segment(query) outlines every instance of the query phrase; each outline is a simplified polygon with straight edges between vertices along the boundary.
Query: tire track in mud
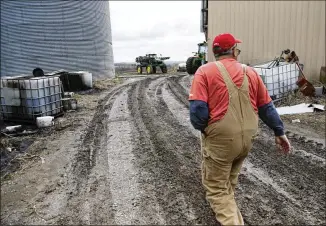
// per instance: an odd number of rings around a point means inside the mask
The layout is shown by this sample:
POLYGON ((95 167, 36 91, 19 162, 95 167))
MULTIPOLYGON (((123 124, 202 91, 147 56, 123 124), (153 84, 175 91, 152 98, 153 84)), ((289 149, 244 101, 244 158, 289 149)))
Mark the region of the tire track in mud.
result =
MULTIPOLYGON (((279 156, 273 147, 275 146, 272 133, 266 126, 262 125, 261 135, 255 142, 251 153, 245 163, 239 178, 240 183, 238 186, 236 194, 239 206, 242 211, 246 224, 252 225, 263 224, 316 224, 325 223, 325 205, 326 201, 325 194, 325 150, 320 147, 312 146, 311 143, 303 142, 302 139, 291 139, 292 144, 296 150, 289 156, 279 156)), ((180 86, 176 85, 170 80, 169 87, 172 93, 179 102, 186 106, 184 103, 187 97, 181 90, 180 86)))
POLYGON ((140 196, 141 203, 139 208, 143 209, 141 214, 149 220, 143 224, 157 224, 161 225, 166 224, 165 220, 162 215, 163 211, 157 203, 157 199, 155 194, 155 188, 151 180, 152 173, 147 170, 143 170, 143 166, 150 160, 145 157, 151 153, 153 153, 153 150, 151 142, 149 138, 149 134, 145 127, 141 117, 139 109, 138 96, 140 84, 134 84, 131 88, 128 93, 128 108, 131 113, 133 120, 133 138, 134 148, 133 152, 136 159, 135 165, 139 170, 139 177, 138 175, 139 186, 142 193, 140 196))
POLYGON ((309 153, 317 157, 324 158, 324 159, 326 158, 325 145, 322 143, 318 142, 319 139, 310 139, 304 136, 298 134, 289 130, 287 130, 286 133, 287 137, 292 141, 294 141, 302 146, 306 147, 307 149, 305 150, 309 150, 309 153))
POLYGON ((181 80, 177 81, 184 89, 185 90, 188 92, 190 89, 192 81, 194 76, 192 74, 192 76, 188 74, 186 75, 179 79, 181 80))
MULTIPOLYGON (((270 193, 267 197, 271 200, 266 207, 267 209, 278 210, 280 212, 271 212, 267 211, 263 214, 253 208, 251 212, 256 217, 260 216, 262 220, 271 219, 277 219, 281 220, 282 224, 305 224, 309 222, 309 224, 319 224, 325 221, 325 215, 320 213, 325 213, 325 164, 316 163, 313 159, 303 157, 295 152, 288 156, 282 156, 275 150, 273 141, 261 136, 255 142, 251 153, 248 158, 249 163, 247 166, 246 180, 248 179, 252 181, 250 175, 252 175, 256 178, 256 182, 251 184, 253 188, 261 194, 270 193), (251 164, 256 167, 259 171, 264 173, 260 175, 255 168, 252 167, 251 164), (268 218, 264 214, 268 214, 268 218)), ((271 136, 271 132, 266 127, 262 125, 261 133, 271 136)), ((307 149, 295 141, 291 143, 295 149, 307 149)), ((257 207, 261 202, 257 196, 253 196, 250 202, 256 203, 257 207)), ((240 204, 246 206, 250 203, 240 198, 240 204)), ((249 223, 254 224, 258 223, 251 218, 247 218, 249 223)), ((241 182, 244 178, 240 176, 240 187, 245 183, 241 182)), ((240 193, 239 198, 245 193, 240 193)))
POLYGON ((69 181, 69 189, 67 193, 67 204, 64 215, 57 223, 64 224, 115 224, 114 217, 116 213, 113 204, 112 196, 110 188, 110 182, 108 170, 109 169, 108 160, 108 154, 106 148, 108 140, 108 129, 106 121, 109 117, 109 112, 117 98, 122 92, 130 86, 130 84, 126 84, 111 91, 102 99, 100 101, 92 120, 89 125, 85 135, 76 155, 71 167, 71 173, 69 181))
MULTIPOLYGON (((188 109, 187 92, 179 83, 185 81, 184 76, 169 78, 165 77, 148 78, 125 85, 112 91, 100 102, 98 107, 76 156, 76 160, 72 164, 72 172, 67 190, 68 204, 63 211, 63 218, 56 223, 67 224, 115 224, 119 223, 150 224, 216 224, 214 215, 205 199, 204 190, 201 183, 200 160, 200 145, 199 140, 190 128, 175 115, 176 108, 169 106, 176 101, 180 103, 180 108, 188 109), (124 129, 131 130, 133 135, 122 134, 117 141, 127 136, 132 145, 127 150, 133 153, 132 167, 127 169, 136 171, 131 173, 126 172, 126 179, 131 180, 133 184, 137 183, 137 188, 128 187, 124 192, 130 191, 136 193, 122 199, 117 208, 116 203, 119 191, 114 177, 118 178, 119 170, 114 169, 110 172, 111 163, 108 158, 118 154, 113 149, 116 141, 110 136, 118 136, 115 132, 122 133, 124 129), (111 110, 117 99, 127 93, 128 118, 124 113, 115 115, 114 121, 128 121, 128 127, 119 129, 109 128, 111 110), (127 222, 123 222, 129 217, 120 215, 128 213, 134 216, 127 222), (169 98, 165 98, 162 94, 171 96, 175 101, 169 102, 169 98), (130 212, 121 210, 124 206, 130 207, 130 212), (108 153, 109 149, 114 152, 108 153)), ((239 178, 240 183, 237 189, 236 196, 246 224, 252 225, 271 224, 318 224, 325 223, 325 163, 324 150, 317 149, 311 150, 310 144, 297 140, 292 141, 293 146, 297 149, 293 154, 287 157, 277 155, 274 149, 272 132, 263 126, 239 178)))
POLYGON ((108 117, 106 110, 110 110, 116 98, 122 91, 123 87, 122 87, 112 93, 109 93, 105 98, 101 100, 98 106, 95 114, 93 118, 88 127, 87 132, 80 147, 76 156, 76 160, 73 166, 73 172, 77 179, 77 192, 79 192, 80 187, 80 183, 82 183, 82 180, 86 180, 92 169, 96 163, 95 159, 98 149, 94 149, 94 146, 99 147, 100 145, 100 140, 102 135, 106 136, 105 132, 107 129, 105 123, 101 123, 108 117))
MULTIPOLYGON (((162 96, 165 102, 166 102, 169 109, 173 114, 176 119, 177 120, 178 120, 180 124, 188 128, 196 138, 197 136, 200 143, 200 132, 194 128, 192 126, 190 121, 189 108, 185 108, 184 104, 179 101, 171 90, 166 83, 162 88, 162 96)), ((197 161, 201 161, 200 159, 197 161)))
MULTIPOLYGON (((143 189, 149 191, 151 195, 155 196, 158 203, 161 214, 167 224, 215 224, 214 216, 205 199, 201 183, 200 166, 200 162, 198 162, 199 148, 198 139, 190 134, 192 133, 177 121, 169 110, 162 98, 162 82, 156 81, 153 86, 154 80, 147 79, 134 86, 130 89, 128 105, 134 118, 135 126, 135 132, 138 136, 135 141, 136 146, 135 155, 137 158, 139 168, 144 170, 143 175, 139 179, 143 189)), ((149 210, 151 204, 149 200, 144 199, 143 208, 149 210)))
POLYGON ((172 78, 168 78, 168 82, 167 85, 173 94, 177 99, 180 103, 181 103, 187 108, 189 108, 189 102, 185 97, 189 96, 188 95, 188 94, 184 88, 183 86, 178 83, 182 77, 177 78, 175 77, 170 77, 172 78))
POLYGON ((138 208, 139 198, 139 187, 137 177, 139 171, 134 166, 134 156, 132 152, 133 148, 132 141, 133 134, 131 129, 133 121, 127 105, 128 93, 129 87, 117 98, 113 105, 109 115, 107 124, 110 129, 108 132, 108 144, 106 149, 108 157, 107 159, 109 167, 108 170, 108 176, 110 180, 111 187, 110 187, 113 206, 115 210, 115 214, 114 218, 116 223, 120 225, 146 224, 146 217, 143 221, 141 210, 138 208))

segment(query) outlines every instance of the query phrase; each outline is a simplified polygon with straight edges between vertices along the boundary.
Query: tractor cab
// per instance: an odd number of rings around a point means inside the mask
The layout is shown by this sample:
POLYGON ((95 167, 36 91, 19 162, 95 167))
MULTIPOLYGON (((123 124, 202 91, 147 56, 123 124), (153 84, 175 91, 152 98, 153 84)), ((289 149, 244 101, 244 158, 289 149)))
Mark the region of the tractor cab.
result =
POLYGON ((199 43, 198 46, 198 54, 200 55, 201 54, 206 55, 207 51, 207 42, 202 42, 204 43, 199 43))
POLYGON ((198 46, 198 51, 196 52, 192 52, 194 53, 194 57, 196 57, 202 59, 204 60, 202 61, 206 61, 207 48, 207 43, 204 41, 203 43, 199 43, 197 44, 198 46))
POLYGON ((192 74, 194 74, 199 67, 207 63, 206 57, 207 53, 207 42, 205 41, 203 42, 198 44, 198 51, 196 52, 194 52, 194 56, 188 58, 186 63, 187 73, 191 75, 192 74))
POLYGON ((146 54, 147 57, 156 59, 157 58, 157 54, 146 54))

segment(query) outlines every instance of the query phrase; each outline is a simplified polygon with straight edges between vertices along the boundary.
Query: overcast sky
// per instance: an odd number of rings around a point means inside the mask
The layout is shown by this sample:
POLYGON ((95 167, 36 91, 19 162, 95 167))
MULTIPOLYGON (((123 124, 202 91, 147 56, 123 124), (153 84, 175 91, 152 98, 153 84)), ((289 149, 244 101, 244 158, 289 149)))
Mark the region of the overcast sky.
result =
POLYGON ((111 24, 113 40, 113 49, 115 62, 134 62, 137 56, 152 53, 162 54, 162 56, 170 56, 170 61, 185 61, 193 52, 197 51, 197 44, 205 40, 204 33, 200 33, 200 19, 201 1, 195 1, 110 1, 110 8, 111 24))

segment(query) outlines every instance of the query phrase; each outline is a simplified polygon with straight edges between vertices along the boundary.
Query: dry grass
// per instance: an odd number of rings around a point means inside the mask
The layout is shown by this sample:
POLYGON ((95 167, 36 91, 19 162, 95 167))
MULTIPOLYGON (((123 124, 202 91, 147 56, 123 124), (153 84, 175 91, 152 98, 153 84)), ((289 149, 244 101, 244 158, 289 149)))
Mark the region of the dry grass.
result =
POLYGON ((314 98, 304 96, 300 91, 295 92, 291 93, 288 96, 280 101, 276 102, 275 105, 276 107, 287 106, 291 106, 303 103, 313 103, 317 104, 326 105, 326 95, 324 95, 320 97, 312 97, 314 98))
POLYGON ((321 134, 325 134, 325 119, 326 115, 325 112, 315 112, 313 113, 296 114, 292 115, 282 115, 281 117, 283 121, 288 123, 292 123, 292 120, 297 119, 301 120, 299 124, 298 122, 298 126, 302 128, 307 128, 307 130, 308 132, 310 128, 317 133, 323 135, 321 134))
POLYGON ((10 147, 10 143, 9 138, 5 137, 1 137, 0 142, 0 150, 3 150, 7 148, 8 147, 10 147))
MULTIPOLYGON (((306 128, 307 130, 311 129, 317 133, 320 134, 325 134, 325 128, 326 111, 322 112, 317 112, 300 114, 286 115, 282 115, 281 117, 283 121, 288 123, 292 123, 292 120, 297 119, 301 120, 299 124, 298 122, 298 126, 302 128, 306 128)), ((320 104, 325 106, 326 109, 326 95, 325 95, 321 97, 309 98, 311 97, 305 97, 301 92, 297 92, 289 95, 288 97, 281 101, 275 104, 276 107, 287 106, 291 106, 303 103, 309 104, 310 103, 320 104)))
POLYGON ((111 87, 121 83, 123 81, 118 77, 112 79, 111 78, 109 79, 105 79, 97 80, 93 82, 93 88, 99 90, 105 90, 111 87))

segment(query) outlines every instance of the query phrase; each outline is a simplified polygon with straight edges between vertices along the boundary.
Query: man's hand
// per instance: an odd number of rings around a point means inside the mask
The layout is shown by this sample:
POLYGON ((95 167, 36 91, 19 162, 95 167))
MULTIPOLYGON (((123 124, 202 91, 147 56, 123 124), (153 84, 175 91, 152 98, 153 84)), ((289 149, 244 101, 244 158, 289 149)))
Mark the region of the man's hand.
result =
POLYGON ((289 154, 291 149, 291 145, 289 141, 286 136, 287 135, 282 135, 284 136, 276 136, 275 138, 275 142, 278 149, 285 154, 289 154))

